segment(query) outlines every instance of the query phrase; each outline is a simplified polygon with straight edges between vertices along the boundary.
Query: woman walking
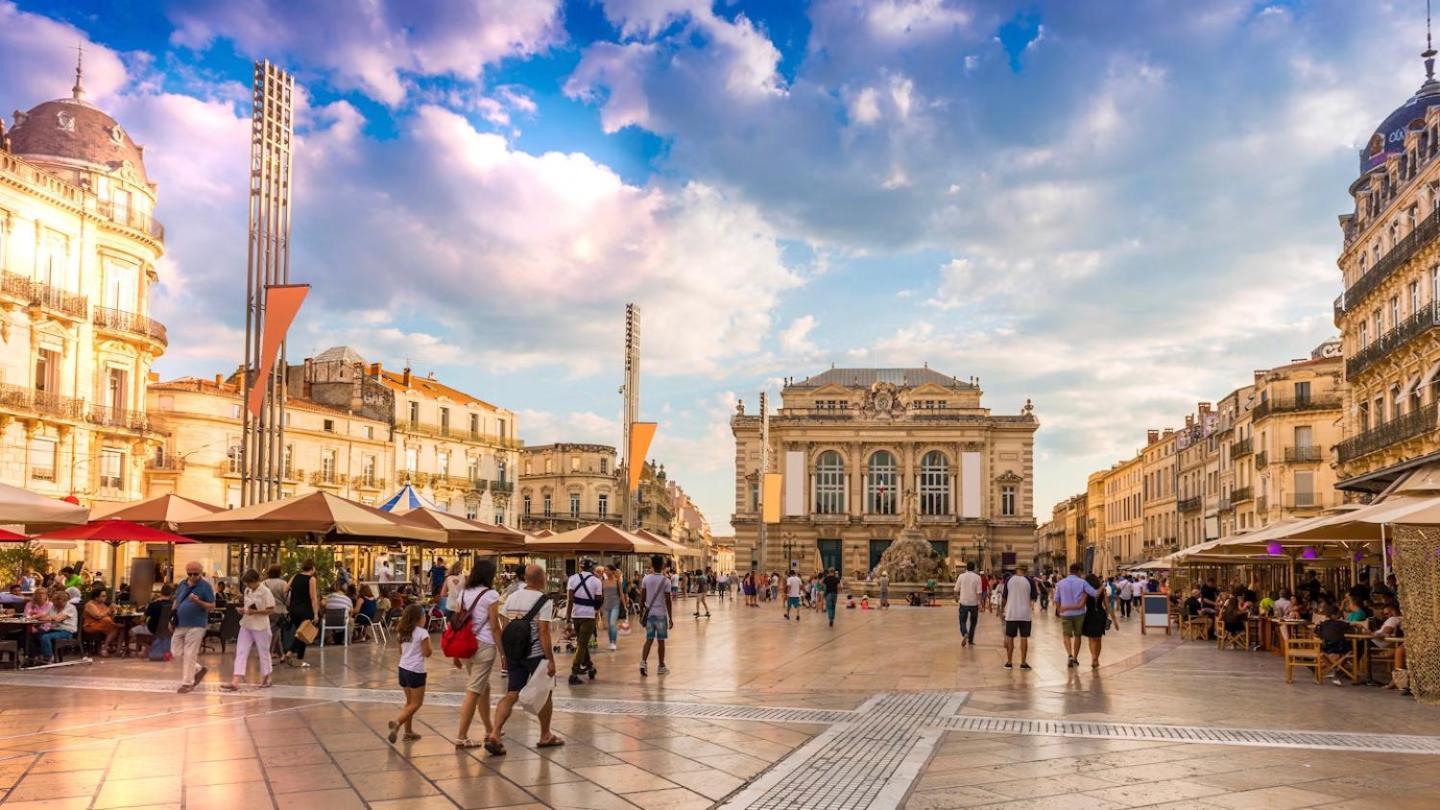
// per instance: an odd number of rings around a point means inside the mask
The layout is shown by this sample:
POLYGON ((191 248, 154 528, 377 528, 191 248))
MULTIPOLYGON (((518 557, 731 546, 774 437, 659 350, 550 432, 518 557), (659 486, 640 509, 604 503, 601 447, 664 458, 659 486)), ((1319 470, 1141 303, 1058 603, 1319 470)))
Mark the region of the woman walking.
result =
MULTIPOLYGON (((471 740, 468 735, 475 715, 479 713, 487 739, 492 731, 490 707, 490 678, 498 656, 500 596, 492 587, 496 571, 495 561, 481 558, 475 565, 457 593, 456 610, 469 613, 468 628, 476 635, 477 646, 475 654, 463 662, 468 681, 462 705, 455 745, 457 749, 479 748, 484 742, 471 740)), ((457 669, 463 665, 461 659, 454 659, 457 669)))
POLYGON ((413 717, 423 705, 427 678, 425 661, 432 653, 429 633, 425 626, 423 607, 413 603, 406 607, 400 619, 397 634, 400 642, 401 652, 398 674, 399 683, 404 691, 406 702, 397 718, 389 722, 388 740, 393 744, 399 739, 413 741, 421 738, 413 729, 413 717))
POLYGON ((602 582, 603 589, 602 604, 602 613, 605 619, 609 642, 609 650, 616 651, 619 628, 621 613, 630 614, 629 601, 621 582, 618 571, 613 567, 603 569, 602 582))
POLYGON ((697 619, 701 617, 701 610, 704 609, 704 618, 710 618, 710 612, 708 607, 707 596, 709 589, 710 581, 709 570, 704 571, 697 571, 695 592, 696 590, 697 600, 695 607, 694 616, 697 619))
POLYGON ((269 653, 271 638, 270 620, 275 608, 274 596, 270 589, 263 585, 258 571, 250 568, 242 577, 240 626, 237 641, 232 681, 221 686, 224 691, 237 691, 245 678, 251 647, 255 649, 258 660, 261 677, 260 689, 271 687, 272 663, 269 653))
POLYGON ((268 568, 262 585, 270 591, 274 600, 275 608, 269 618, 272 642, 271 651, 275 660, 281 660, 291 644, 292 630, 288 620, 288 603, 289 585, 282 575, 282 567, 276 563, 268 568))
POLYGON ((300 571, 290 580, 288 610, 292 639, 284 660, 292 666, 305 669, 309 666, 304 660, 307 644, 294 632, 307 621, 313 623, 320 613, 320 601, 314 561, 306 558, 302 563, 300 571))
MULTIPOLYGON (((1103 637, 1111 621, 1103 598, 1087 598, 1082 625, 1082 635, 1087 638, 1092 660, 1092 669, 1098 669, 1103 637)), ((1100 592, 1102 584, 1098 576, 1092 573, 1087 576, 1086 581, 1093 588, 1100 592)))

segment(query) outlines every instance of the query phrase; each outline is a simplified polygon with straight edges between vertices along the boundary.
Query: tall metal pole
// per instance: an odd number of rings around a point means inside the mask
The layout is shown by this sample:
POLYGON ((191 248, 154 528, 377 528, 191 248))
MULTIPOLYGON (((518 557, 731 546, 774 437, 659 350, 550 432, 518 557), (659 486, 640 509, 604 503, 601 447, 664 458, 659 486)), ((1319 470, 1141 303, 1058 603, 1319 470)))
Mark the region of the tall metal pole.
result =
POLYGON ((639 464, 638 471, 643 474, 644 459, 631 459, 633 426, 639 417, 640 343, 641 332, 640 308, 636 303, 626 304, 625 317, 624 382, 621 390, 624 400, 623 448, 625 476, 621 483, 625 498, 625 529, 639 528, 639 489, 638 484, 632 492, 629 483, 632 465, 639 464))
POLYGON ((246 328, 244 363, 239 376, 242 405, 247 402, 252 386, 263 386, 264 395, 258 417, 242 406, 242 436, 240 459, 242 506, 279 498, 284 469, 285 355, 283 342, 277 362, 267 380, 256 379, 261 359, 266 293, 270 286, 289 282, 289 232, 290 222, 293 77, 267 61, 254 64, 252 92, 252 131, 247 239, 246 328))
POLYGON ((759 396, 761 451, 760 468, 758 474, 758 482, 759 486, 757 504, 759 508, 757 541, 759 564, 763 572, 768 562, 768 535, 765 517, 765 477, 769 470, 769 427, 767 394, 762 391, 759 396))

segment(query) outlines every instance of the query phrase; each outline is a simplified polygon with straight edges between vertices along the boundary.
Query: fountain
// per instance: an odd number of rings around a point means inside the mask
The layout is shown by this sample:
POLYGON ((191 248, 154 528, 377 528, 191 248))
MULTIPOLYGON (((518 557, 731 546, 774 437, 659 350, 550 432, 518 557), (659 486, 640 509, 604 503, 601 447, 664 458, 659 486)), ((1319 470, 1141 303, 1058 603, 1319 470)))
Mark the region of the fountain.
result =
POLYGON ((914 492, 906 492, 903 499, 904 526, 896 538, 882 555, 873 573, 877 579, 882 572, 890 578, 891 599, 902 598, 914 591, 923 591, 929 582, 935 582, 938 590, 945 588, 952 580, 948 564, 940 555, 917 527, 918 517, 914 492))

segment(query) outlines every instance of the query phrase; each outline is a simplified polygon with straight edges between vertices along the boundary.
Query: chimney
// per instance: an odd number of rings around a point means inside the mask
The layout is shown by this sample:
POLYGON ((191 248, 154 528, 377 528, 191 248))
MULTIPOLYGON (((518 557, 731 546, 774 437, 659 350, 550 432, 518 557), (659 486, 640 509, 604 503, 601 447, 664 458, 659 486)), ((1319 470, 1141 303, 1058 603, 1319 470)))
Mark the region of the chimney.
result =
POLYGON ((1208 413, 1212 410, 1213 405, 1209 402, 1201 402, 1197 405, 1199 412, 1203 414, 1208 413))
POLYGON ((214 374, 214 381, 217 387, 223 385, 224 378, 222 374, 214 374))
POLYGON ((1174 428, 1165 428, 1163 432, 1162 438, 1169 439, 1174 433, 1174 428))
POLYGON ((1159 440, 1160 431, 1152 429, 1147 431, 1147 445, 1152 444, 1159 440))
POLYGON ((412 379, 411 370, 408 366, 403 369, 402 376, 402 383, 408 388, 411 384, 412 379))
POLYGON ((382 365, 379 361, 370 365, 369 372, 372 377, 379 378, 382 372, 382 365))
POLYGON ((1189 428, 1193 427, 1195 423, 1195 419, 1193 415, 1186 415, 1185 420, 1185 427, 1189 428))

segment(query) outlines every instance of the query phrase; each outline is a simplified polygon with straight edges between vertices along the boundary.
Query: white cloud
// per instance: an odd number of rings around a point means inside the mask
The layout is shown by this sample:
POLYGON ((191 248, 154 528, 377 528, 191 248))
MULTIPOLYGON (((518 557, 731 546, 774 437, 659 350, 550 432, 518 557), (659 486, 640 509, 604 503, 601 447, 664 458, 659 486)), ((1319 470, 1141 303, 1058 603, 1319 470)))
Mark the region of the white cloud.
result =
POLYGON ((789 326, 780 332, 779 339, 781 349, 787 353, 800 355, 812 354, 817 350, 815 345, 809 337, 817 322, 814 316, 808 314, 794 319, 789 326))

